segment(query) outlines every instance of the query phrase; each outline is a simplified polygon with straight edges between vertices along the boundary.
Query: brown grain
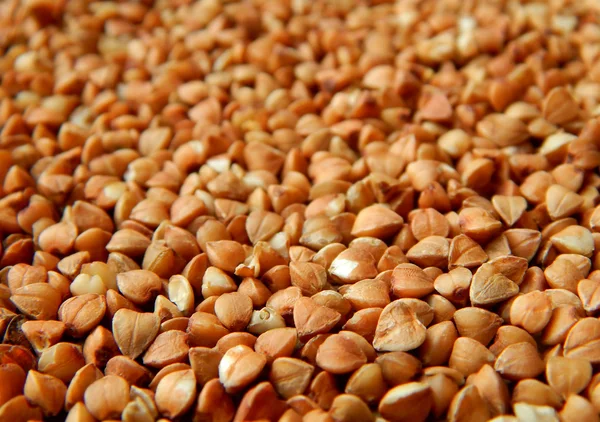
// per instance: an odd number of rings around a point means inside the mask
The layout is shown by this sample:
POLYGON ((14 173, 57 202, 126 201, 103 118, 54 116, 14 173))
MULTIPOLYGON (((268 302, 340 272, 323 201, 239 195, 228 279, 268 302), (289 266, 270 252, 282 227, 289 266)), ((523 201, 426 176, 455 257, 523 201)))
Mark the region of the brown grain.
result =
POLYGON ((598 321, 600 269, 600 156, 598 8, 594 2, 533 2, 379 1, 101 2, 35 0, 0 4, 0 382, 0 420, 135 421, 374 421, 595 420, 600 406, 600 325, 598 321))

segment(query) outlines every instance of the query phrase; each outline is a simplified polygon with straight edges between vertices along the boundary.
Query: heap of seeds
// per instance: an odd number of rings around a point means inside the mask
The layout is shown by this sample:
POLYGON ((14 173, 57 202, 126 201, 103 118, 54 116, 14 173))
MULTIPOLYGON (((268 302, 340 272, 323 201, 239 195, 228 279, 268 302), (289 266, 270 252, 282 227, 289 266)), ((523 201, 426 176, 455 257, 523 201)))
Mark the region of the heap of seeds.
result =
POLYGON ((391 422, 450 421, 597 421, 600 404, 600 4, 597 0, 198 0, 3 0, 0 13, 0 421, 172 421, 391 422))

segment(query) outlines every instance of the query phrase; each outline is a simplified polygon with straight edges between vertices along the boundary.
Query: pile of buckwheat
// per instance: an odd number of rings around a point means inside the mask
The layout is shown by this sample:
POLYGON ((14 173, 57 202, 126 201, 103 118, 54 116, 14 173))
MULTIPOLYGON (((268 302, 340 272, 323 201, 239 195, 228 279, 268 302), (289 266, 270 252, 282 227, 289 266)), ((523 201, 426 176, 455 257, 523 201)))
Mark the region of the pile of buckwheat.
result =
POLYGON ((598 421, 600 403, 600 0, 127 0, 3 0, 0 7, 0 422, 42 421, 209 422, 249 421, 418 422, 598 421))

